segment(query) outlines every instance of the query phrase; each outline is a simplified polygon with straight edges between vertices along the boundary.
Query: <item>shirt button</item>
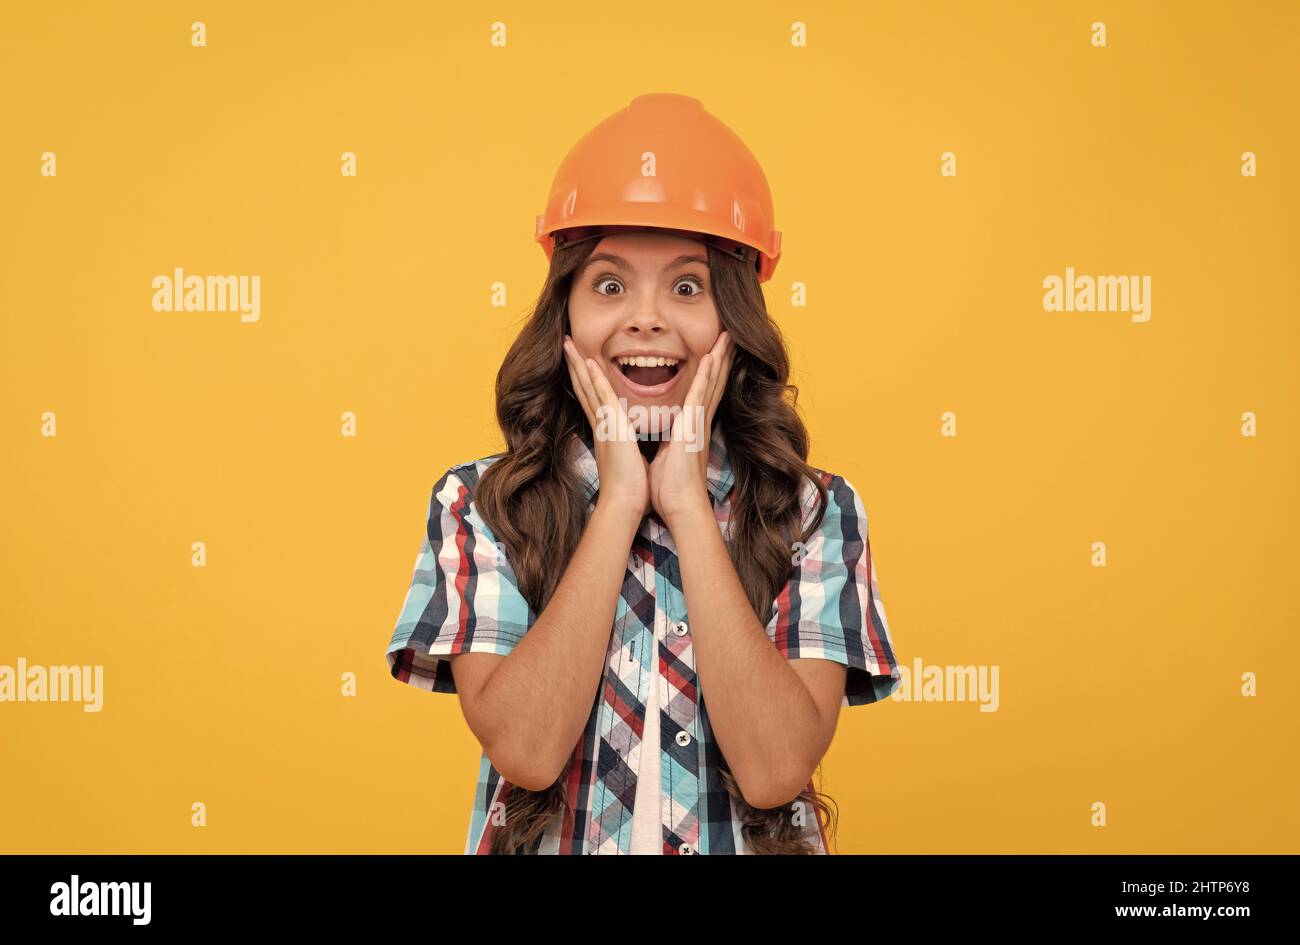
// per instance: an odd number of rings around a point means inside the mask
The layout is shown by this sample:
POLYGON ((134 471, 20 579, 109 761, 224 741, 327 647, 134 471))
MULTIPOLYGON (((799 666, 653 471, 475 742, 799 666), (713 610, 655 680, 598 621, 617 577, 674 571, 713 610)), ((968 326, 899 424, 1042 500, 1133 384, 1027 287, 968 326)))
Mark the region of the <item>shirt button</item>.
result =
POLYGON ((691 740, 691 734, 683 730, 678 732, 676 736, 676 741, 678 745, 684 747, 690 744, 691 740))
POLYGON ((688 630, 688 625, 683 621, 677 621, 673 626, 674 633, 679 636, 683 636, 687 634, 688 630))
POLYGON ((686 844, 682 844, 679 848, 679 854, 684 855, 693 855, 695 851, 693 849, 690 845, 686 844))

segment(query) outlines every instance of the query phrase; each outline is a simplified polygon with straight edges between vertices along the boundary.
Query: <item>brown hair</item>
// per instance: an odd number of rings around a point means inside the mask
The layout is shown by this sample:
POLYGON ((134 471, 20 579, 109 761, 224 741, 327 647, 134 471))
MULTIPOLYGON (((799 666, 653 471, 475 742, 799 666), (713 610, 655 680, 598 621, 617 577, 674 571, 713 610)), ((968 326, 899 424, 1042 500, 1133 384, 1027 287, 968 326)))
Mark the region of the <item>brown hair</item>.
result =
MULTIPOLYGON (((571 434, 590 434, 588 421, 573 393, 562 350, 563 335, 568 333, 568 297, 572 280, 600 240, 596 238, 555 248, 545 283, 533 311, 505 357, 496 379, 496 412, 508 450, 484 472, 476 488, 476 504, 484 520, 507 549, 522 593, 537 614, 543 611, 581 537, 586 518, 587 495, 567 452, 571 434)), ((808 434, 795 409, 798 388, 788 383, 789 360, 779 328, 769 315, 754 267, 707 244, 714 305, 734 344, 733 366, 713 421, 721 426, 734 476, 729 554, 755 614, 765 626, 775 597, 791 576, 792 534, 804 541, 820 522, 827 505, 826 488, 808 462, 808 434), (817 487, 817 509, 806 531, 800 532, 802 481, 808 479, 817 487)), ((808 788, 784 807, 756 810, 745 801, 720 751, 719 772, 750 849, 757 854, 804 854, 817 852, 816 843, 794 820, 793 810, 811 811, 835 833, 834 800, 808 788)), ((569 804, 565 786, 573 759, 553 785, 539 792, 508 784, 503 825, 493 828, 491 853, 534 853, 551 821, 569 804)))

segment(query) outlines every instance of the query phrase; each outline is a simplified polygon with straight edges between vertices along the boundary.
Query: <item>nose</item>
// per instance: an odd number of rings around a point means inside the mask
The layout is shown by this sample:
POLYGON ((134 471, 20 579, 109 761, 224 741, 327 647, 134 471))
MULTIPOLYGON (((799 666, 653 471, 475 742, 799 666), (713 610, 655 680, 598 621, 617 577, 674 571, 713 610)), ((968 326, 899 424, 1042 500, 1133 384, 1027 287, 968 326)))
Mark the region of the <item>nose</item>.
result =
POLYGON ((649 294, 630 306, 630 311, 625 323, 625 331, 633 335, 656 335, 665 331, 666 326, 653 296, 649 294))

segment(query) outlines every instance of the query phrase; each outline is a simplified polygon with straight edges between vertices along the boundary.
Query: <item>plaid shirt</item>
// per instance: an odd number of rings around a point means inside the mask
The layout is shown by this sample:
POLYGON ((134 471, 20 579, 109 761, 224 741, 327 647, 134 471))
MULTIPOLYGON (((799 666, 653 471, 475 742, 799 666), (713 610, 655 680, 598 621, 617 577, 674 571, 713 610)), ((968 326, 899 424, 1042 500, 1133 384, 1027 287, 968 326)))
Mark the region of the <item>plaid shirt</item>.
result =
MULTIPOLYGON (((648 685, 660 686, 661 822, 664 854, 725 854, 750 853, 718 769, 719 752, 697 680, 689 617, 672 536, 653 516, 645 517, 634 539, 613 623, 602 682, 565 784, 571 811, 556 816, 535 849, 540 854, 629 854, 648 685)), ((508 655, 537 618, 518 588, 511 564, 474 506, 475 483, 498 454, 450 468, 434 486, 425 536, 386 657, 394 678, 433 692, 456 692, 447 656, 469 651, 508 655)), ((901 681, 879 593, 867 536, 867 516, 856 490, 842 477, 817 470, 828 491, 828 509, 817 531, 793 553, 790 580, 775 600, 766 633, 783 657, 832 659, 849 667, 842 706, 869 704, 890 695, 901 681)), ((464 853, 487 853, 510 786, 483 753, 464 853)), ((720 429, 713 432, 707 471, 708 488, 723 537, 729 533, 732 474, 720 429)), ((599 478, 589 437, 574 438, 573 456, 593 508, 599 478)), ((821 854, 827 852, 823 826, 810 810, 805 835, 821 854)), ((803 495, 805 526, 815 511, 816 487, 805 481, 803 495)))

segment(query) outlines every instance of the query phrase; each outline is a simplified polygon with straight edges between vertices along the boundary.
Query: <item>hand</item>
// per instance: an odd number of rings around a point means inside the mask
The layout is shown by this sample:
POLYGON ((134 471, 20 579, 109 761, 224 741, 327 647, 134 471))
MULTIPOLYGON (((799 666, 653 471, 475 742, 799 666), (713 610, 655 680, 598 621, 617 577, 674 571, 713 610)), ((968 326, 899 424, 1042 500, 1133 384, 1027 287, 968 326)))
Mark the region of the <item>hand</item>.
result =
POLYGON ((583 358, 570 337, 566 334, 563 344, 567 364, 574 390, 591 426, 599 480, 598 504, 635 517, 638 523, 650 511, 649 486, 649 465, 642 454, 635 433, 602 368, 594 359, 583 358))
POLYGON ((713 513, 707 490, 707 474, 713 418, 726 386, 733 358, 733 347, 728 333, 724 331, 719 336, 710 352, 702 357, 682 407, 682 411, 673 424, 670 438, 662 439, 650 469, 650 495, 652 506, 663 521, 671 527, 672 520, 683 515, 713 513))

